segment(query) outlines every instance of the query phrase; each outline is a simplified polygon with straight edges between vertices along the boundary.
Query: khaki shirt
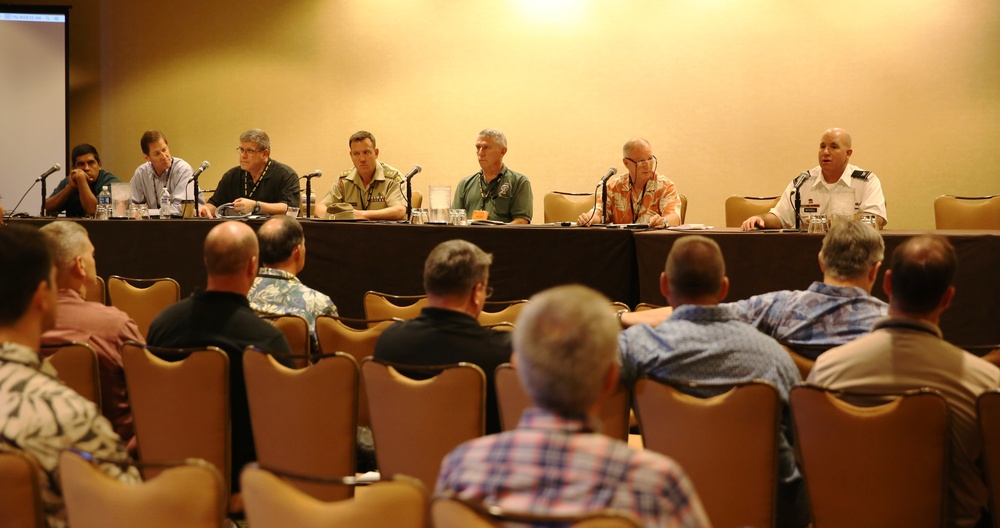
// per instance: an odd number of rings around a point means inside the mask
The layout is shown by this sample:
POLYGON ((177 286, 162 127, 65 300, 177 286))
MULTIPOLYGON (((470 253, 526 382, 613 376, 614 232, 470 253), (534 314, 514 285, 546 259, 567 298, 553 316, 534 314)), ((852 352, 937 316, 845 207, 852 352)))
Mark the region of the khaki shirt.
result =
POLYGON ((402 192, 403 179, 401 174, 397 169, 378 161, 371 185, 366 188, 356 168, 343 171, 323 198, 322 202, 327 209, 337 203, 347 203, 359 210, 379 210, 397 206, 405 206, 406 202, 402 192))

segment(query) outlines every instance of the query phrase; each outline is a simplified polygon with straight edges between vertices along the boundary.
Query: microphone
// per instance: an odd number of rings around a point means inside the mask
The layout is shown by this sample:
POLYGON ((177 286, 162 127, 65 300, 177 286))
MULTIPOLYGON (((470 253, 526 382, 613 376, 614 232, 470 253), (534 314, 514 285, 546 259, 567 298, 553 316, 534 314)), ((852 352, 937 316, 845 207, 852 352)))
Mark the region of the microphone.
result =
POLYGON ((809 171, 804 171, 793 180, 793 187, 798 190, 804 182, 810 177, 809 171))
POLYGON ((199 168, 194 172, 193 177, 193 178, 197 178, 203 172, 209 168, 210 168, 210 163, 207 161, 203 161, 203 162, 199 168))
POLYGON ((607 173, 602 178, 599 183, 601 185, 605 184, 609 179, 617 173, 617 169, 614 167, 610 167, 607 173))
POLYGON ((61 165, 57 163, 37 178, 35 181, 36 182, 44 181, 48 176, 60 170, 61 170, 61 165))
POLYGON ((409 182, 414 176, 422 171, 422 170, 421 166, 417 165, 415 165, 408 174, 404 177, 404 181, 409 182))
POLYGON ((310 173, 304 175, 299 178, 307 178, 321 177, 323 173, 321 169, 316 169, 316 170, 310 173))

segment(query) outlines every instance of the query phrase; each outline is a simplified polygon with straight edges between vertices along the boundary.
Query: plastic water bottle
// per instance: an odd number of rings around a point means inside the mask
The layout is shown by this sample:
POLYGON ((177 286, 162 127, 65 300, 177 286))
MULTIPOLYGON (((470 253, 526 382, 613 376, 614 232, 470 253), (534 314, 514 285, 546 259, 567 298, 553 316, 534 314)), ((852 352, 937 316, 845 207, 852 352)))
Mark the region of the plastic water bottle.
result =
POLYGON ((166 185, 162 191, 160 197, 160 219, 170 219, 171 217, 170 206, 171 196, 167 189, 166 185))
POLYGON ((98 197, 98 203, 96 213, 96 219, 101 220, 107 220, 111 214, 111 194, 108 186, 104 186, 98 197))

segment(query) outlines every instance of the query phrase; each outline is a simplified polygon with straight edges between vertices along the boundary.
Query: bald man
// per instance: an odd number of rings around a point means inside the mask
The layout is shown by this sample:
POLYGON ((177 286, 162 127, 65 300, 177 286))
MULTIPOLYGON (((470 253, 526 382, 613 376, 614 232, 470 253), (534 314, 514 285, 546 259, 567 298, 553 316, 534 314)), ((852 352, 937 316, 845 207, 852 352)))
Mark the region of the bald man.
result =
POLYGON ((147 340, 148 345, 179 348, 185 347, 218 346, 230 357, 230 399, 232 422, 232 482, 233 492, 239 491, 239 474, 244 464, 256 460, 243 372, 242 357, 244 349, 251 345, 275 354, 277 360, 289 367, 294 366, 288 356, 291 350, 283 334, 273 326, 258 317, 250 307, 247 294, 257 274, 258 262, 258 240, 253 230, 243 222, 227 221, 216 226, 209 232, 204 244, 204 262, 208 276, 206 289, 195 293, 162 311, 151 324, 147 340))
MULTIPOLYGON (((887 223, 885 200, 879 179, 875 174, 848 163, 853 152, 851 137, 844 129, 832 128, 824 132, 819 144, 818 165, 807 172, 808 176, 799 186, 801 206, 806 214, 828 214, 832 197, 835 193, 844 192, 853 193, 853 215, 859 220, 862 214, 876 214, 879 230, 887 223)), ((787 185, 776 206, 762 216, 751 216, 742 223, 742 230, 747 231, 762 228, 790 228, 795 226, 795 213, 792 196, 797 178, 787 185)), ((806 229, 804 222, 800 227, 806 229)), ((803 222, 807 221, 804 215, 803 222)))

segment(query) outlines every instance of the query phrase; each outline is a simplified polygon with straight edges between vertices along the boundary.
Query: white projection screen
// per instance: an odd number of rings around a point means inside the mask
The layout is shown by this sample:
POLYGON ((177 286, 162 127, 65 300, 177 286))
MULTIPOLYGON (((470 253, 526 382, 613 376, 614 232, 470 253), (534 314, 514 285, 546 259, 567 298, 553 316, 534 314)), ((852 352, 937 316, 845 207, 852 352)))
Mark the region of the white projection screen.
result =
MULTIPOLYGON (((9 214, 15 213, 14 207, 38 176, 58 162, 64 169, 47 178, 49 194, 65 175, 66 160, 68 156, 68 6, 25 6, 0 3, 0 197, 0 202, 9 214)), ((37 216, 41 211, 41 183, 32 188, 16 211, 37 216)))

